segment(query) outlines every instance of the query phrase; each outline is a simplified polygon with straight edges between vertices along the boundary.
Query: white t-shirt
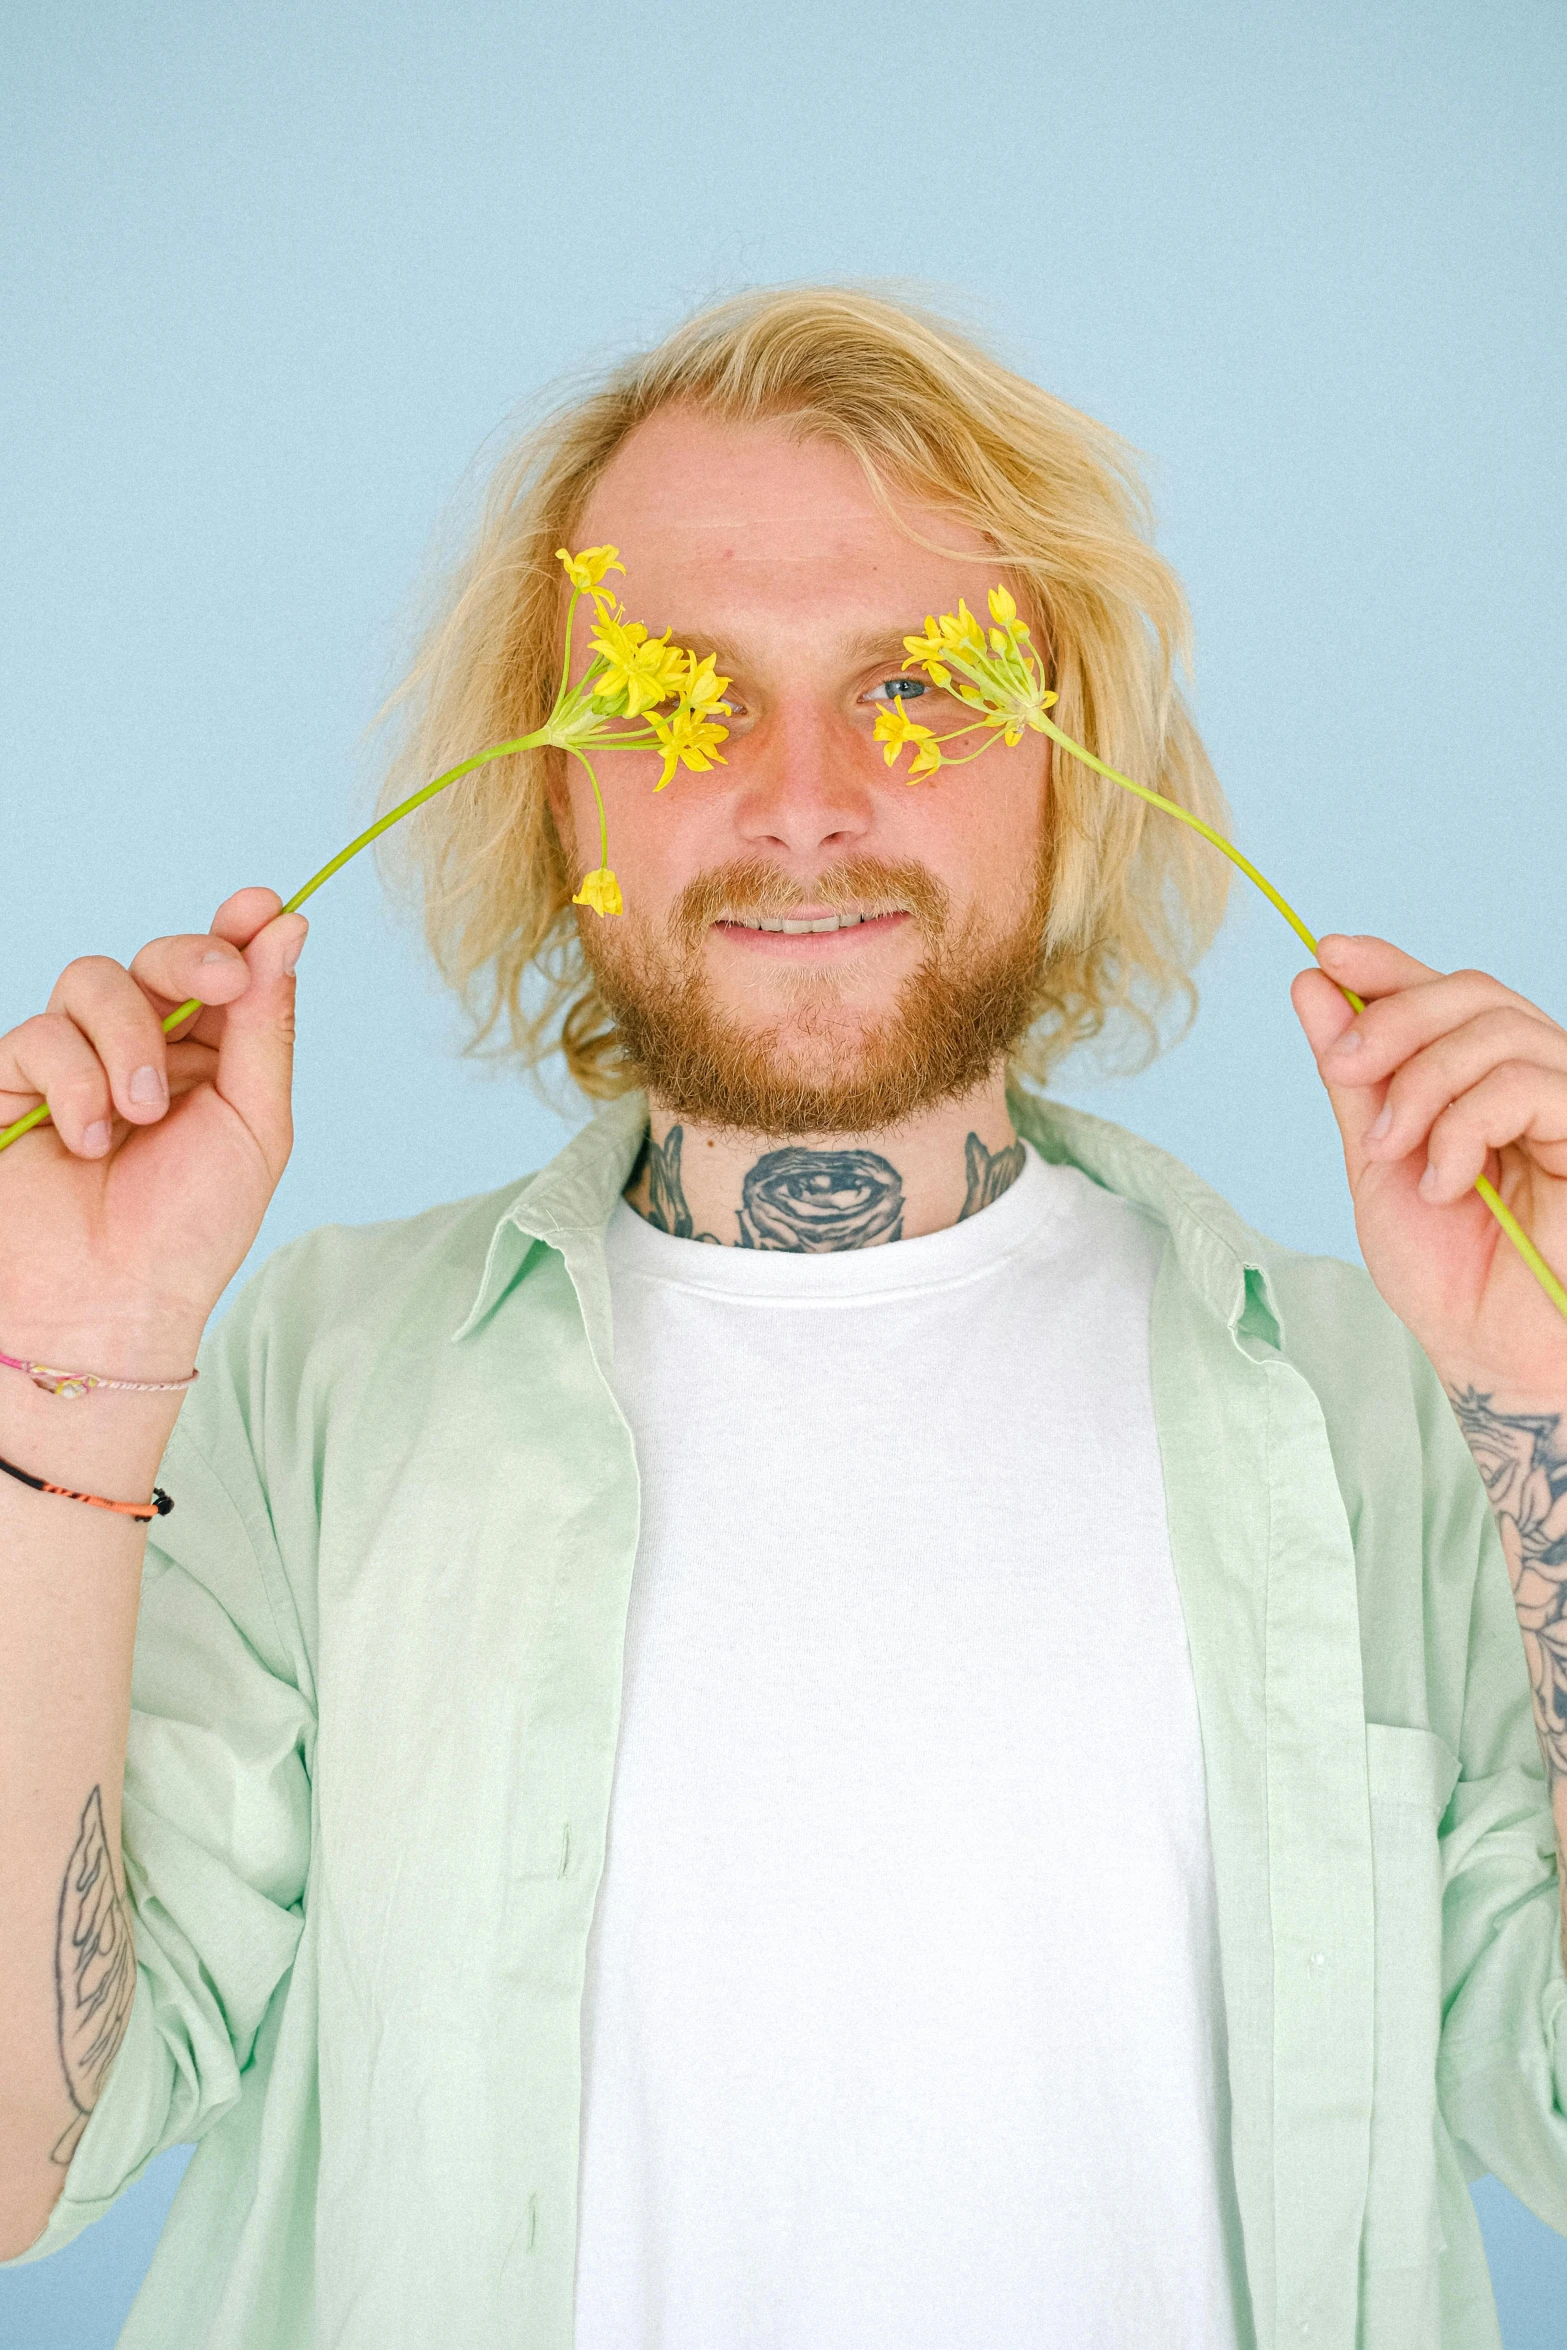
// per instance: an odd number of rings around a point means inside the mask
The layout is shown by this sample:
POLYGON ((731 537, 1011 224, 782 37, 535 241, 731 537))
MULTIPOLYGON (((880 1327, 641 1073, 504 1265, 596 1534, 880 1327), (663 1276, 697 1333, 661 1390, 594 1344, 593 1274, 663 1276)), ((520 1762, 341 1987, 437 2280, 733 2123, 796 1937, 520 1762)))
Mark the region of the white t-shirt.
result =
POLYGON ((707 1246, 658 1232, 620 1203, 608 1231, 617 1391, 635 1438, 643 1493, 605 1871, 587 1953, 576 2337, 578 2350, 1215 2350, 1237 2340, 1230 2278, 1239 2271, 1211 1869, 1196 1702, 1168 1543, 1149 1376, 1150 1297, 1161 1241, 1136 1209, 1030 1150, 1013 1188, 962 1223, 928 1236, 828 1255, 707 1246))

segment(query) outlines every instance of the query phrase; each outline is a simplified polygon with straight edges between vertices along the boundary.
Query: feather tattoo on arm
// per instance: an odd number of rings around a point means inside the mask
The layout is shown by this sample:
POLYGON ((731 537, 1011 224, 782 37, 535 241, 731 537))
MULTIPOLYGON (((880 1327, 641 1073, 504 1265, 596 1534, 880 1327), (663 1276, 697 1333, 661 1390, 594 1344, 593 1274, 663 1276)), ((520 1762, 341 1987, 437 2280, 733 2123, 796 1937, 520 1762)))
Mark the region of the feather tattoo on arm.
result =
POLYGON ((128 2025, 135 1984, 134 1947, 128 1911, 117 1887, 99 1787, 95 1785, 86 1801, 60 1894, 55 1957, 58 2046, 73 2116, 50 2154, 57 2166, 69 2165, 128 2025))

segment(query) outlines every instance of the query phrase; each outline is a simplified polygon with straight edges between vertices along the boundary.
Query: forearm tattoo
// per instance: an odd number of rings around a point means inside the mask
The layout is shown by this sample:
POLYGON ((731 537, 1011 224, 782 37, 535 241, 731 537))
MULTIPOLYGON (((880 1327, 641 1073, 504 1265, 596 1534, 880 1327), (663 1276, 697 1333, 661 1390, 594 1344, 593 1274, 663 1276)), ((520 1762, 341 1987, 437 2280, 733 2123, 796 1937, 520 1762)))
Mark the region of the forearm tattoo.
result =
POLYGON ((98 1786, 94 1786, 82 1811, 77 1839, 62 1884, 58 1914, 55 1961, 58 2047, 73 2117, 50 2153, 53 2163, 68 2166, 127 2028, 135 1986, 134 1950, 129 1915, 118 1891, 98 1786))
POLYGON ((1468 1387, 1447 1392, 1481 1474, 1501 1536, 1526 1651, 1536 1720, 1551 1788, 1567 1774, 1567 1449, 1559 1413, 1511 1414, 1495 1411, 1490 1396, 1468 1387))
MULTIPOLYGON (((739 1247, 817 1254, 860 1248, 903 1238, 904 1197, 900 1172, 888 1159, 873 1151, 789 1146, 761 1154, 744 1176, 737 1219, 739 1247)), ((674 1125, 661 1145, 646 1137, 627 1187, 629 1195, 647 1184, 647 1202, 640 1212, 656 1228, 674 1236, 719 1244, 719 1235, 696 1231, 680 1177, 684 1127, 674 1125)), ((969 1133, 965 1148, 967 1191, 957 1220, 963 1220, 1001 1196, 1024 1171, 1024 1146, 1020 1141, 992 1154, 975 1133, 969 1133)))

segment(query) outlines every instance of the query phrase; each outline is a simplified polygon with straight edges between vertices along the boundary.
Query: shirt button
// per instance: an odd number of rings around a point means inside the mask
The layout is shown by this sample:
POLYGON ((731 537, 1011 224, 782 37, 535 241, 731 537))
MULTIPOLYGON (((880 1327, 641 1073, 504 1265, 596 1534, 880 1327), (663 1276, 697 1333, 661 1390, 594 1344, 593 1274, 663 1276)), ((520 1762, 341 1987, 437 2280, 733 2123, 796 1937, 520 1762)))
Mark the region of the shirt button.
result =
MULTIPOLYGON (((1328 1962, 1326 1954, 1320 1951, 1312 1954, 1309 1962, 1312 1970, 1318 1972, 1324 1969, 1328 1962)), ((1306 2331, 1304 2323, 1301 2330, 1306 2331)))

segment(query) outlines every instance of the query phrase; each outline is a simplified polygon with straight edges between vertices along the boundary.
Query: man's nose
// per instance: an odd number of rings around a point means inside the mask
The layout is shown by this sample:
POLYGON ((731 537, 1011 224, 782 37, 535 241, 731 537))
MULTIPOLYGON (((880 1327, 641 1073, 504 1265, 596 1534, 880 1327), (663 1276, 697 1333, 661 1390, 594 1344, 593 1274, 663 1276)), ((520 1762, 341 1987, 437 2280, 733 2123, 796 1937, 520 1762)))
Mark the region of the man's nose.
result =
POLYGON ((743 784, 733 806, 738 834, 749 847, 779 849, 809 857, 822 850, 846 853, 869 833, 874 813, 873 791, 862 769, 863 748, 841 718, 803 697, 782 699, 769 714, 764 728, 746 746, 743 784))

